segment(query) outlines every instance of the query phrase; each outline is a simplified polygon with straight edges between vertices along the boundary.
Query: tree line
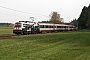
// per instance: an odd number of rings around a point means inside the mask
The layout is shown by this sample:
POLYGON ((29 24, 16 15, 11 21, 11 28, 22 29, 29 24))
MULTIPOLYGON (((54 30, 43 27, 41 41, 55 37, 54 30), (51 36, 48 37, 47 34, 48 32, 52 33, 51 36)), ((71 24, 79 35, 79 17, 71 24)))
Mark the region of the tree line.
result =
POLYGON ((0 23, 0 26, 8 26, 6 27, 11 26, 14 24, 10 23, 0 23))
POLYGON ((80 29, 90 29, 90 4, 88 7, 84 6, 78 19, 74 19, 71 23, 80 29))

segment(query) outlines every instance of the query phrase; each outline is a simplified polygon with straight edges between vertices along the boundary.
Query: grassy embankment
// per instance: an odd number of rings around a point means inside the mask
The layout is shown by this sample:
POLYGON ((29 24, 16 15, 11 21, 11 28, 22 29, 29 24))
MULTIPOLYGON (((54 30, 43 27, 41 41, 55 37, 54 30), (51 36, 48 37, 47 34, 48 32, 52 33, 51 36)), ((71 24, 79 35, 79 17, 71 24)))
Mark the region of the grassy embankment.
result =
POLYGON ((68 32, 60 33, 50 34, 46 34, 38 36, 32 36, 28 37, 16 38, 13 39, 12 37, 12 39, 0 40, 0 60, 90 60, 90 32, 88 31, 80 31, 78 32, 68 32))

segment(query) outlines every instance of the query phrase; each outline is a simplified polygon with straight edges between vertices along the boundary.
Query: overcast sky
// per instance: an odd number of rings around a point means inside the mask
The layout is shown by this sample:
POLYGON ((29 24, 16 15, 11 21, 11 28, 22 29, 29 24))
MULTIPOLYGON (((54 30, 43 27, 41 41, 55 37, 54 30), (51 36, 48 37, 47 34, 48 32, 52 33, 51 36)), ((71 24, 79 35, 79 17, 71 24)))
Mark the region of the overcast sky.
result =
POLYGON ((89 6, 90 2, 90 0, 0 0, 0 22, 13 22, 13 23, 18 21, 21 20, 29 20, 29 17, 34 17, 34 20, 37 21, 44 21, 42 20, 46 21, 50 19, 49 14, 50 16, 51 12, 55 11, 59 13, 61 16, 61 18, 64 18, 64 22, 69 22, 74 19, 79 17, 79 16, 81 12, 83 7, 85 6, 89 6), (2 8, 5 7, 7 8, 2 8), (14 12, 13 10, 14 8, 14 12))

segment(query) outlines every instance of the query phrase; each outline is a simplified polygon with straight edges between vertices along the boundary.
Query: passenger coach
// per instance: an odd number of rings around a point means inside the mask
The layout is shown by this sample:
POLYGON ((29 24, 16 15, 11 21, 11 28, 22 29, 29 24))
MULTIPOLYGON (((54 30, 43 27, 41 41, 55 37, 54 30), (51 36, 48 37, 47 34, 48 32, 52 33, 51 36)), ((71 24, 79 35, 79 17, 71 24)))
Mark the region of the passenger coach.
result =
POLYGON ((72 25, 59 24, 55 24, 47 23, 39 23, 40 32, 42 33, 43 32, 51 33, 57 31, 55 32, 67 31, 71 31, 76 30, 76 27, 72 25))

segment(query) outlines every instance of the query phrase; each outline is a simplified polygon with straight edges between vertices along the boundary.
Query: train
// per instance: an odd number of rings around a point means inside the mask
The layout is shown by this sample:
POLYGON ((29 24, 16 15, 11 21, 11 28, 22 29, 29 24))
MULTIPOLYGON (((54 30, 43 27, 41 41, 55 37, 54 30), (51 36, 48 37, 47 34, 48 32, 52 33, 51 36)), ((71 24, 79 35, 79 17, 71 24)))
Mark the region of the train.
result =
POLYGON ((39 23, 28 21, 20 21, 18 22, 17 22, 14 24, 13 31, 14 34, 33 34, 46 33, 60 32, 67 31, 73 31, 77 29, 76 27, 72 25, 60 24, 47 23, 43 23, 37 22, 39 23))

